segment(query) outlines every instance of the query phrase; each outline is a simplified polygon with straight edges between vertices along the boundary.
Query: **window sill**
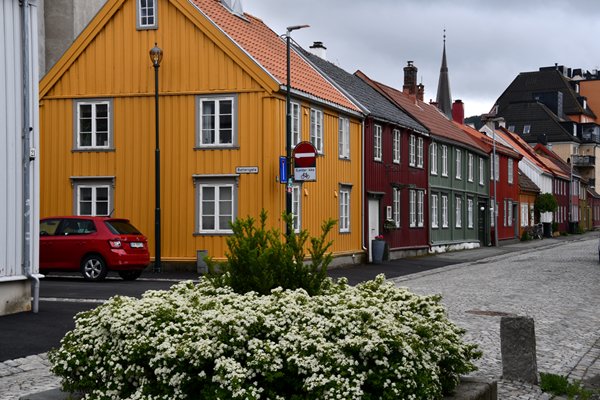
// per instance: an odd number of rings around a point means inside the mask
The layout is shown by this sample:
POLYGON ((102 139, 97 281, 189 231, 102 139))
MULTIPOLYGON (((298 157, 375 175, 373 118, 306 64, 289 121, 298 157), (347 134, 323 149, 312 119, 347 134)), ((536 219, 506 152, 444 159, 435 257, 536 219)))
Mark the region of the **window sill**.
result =
POLYGON ((217 146, 195 146, 194 149, 195 151, 214 150, 239 150, 241 146, 233 145, 221 145, 217 146))
POLYGON ((221 231, 217 232, 194 232, 193 235, 194 237, 198 237, 217 236, 229 236, 233 234, 233 232, 231 231, 221 231))
POLYGON ((96 148, 92 147, 90 148, 76 148, 72 149, 73 154, 74 153, 87 153, 96 152, 100 153, 105 152, 114 152, 116 149, 114 147, 104 148, 96 148))

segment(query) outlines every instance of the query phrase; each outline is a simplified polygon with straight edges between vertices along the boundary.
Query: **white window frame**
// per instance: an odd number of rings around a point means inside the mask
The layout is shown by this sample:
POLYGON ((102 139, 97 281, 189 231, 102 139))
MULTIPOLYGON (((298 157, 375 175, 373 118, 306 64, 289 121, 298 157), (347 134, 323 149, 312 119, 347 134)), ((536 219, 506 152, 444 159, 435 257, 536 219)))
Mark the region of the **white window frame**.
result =
POLYGON ((509 158, 508 161, 508 182, 509 184, 513 184, 514 176, 513 163, 513 159, 509 158))
POLYGON ((529 224, 529 204, 527 203, 521 203, 520 206, 521 213, 520 220, 521 218, 520 225, 522 227, 527 227, 529 224))
POLYGON ((438 174, 438 170, 437 149, 437 143, 431 143, 430 148, 430 172, 433 176, 438 174))
POLYGON ((473 199, 471 198, 467 198, 467 228, 472 229, 474 224, 473 205, 473 199))
POLYGON ((469 153, 468 154, 468 180, 469 182, 473 182, 474 178, 474 171, 473 164, 474 158, 473 154, 469 153))
POLYGON ((80 216, 107 216, 111 214, 114 200, 114 177, 71 177, 73 188, 73 206, 74 214, 80 216), (90 213, 82 214, 82 189, 91 189, 91 201, 90 213), (106 200, 98 200, 98 193, 99 189, 105 189, 107 192, 106 200), (106 203, 106 213, 98 213, 98 203, 101 202, 106 203))
POLYGON ((339 158, 348 160, 350 157, 350 122, 348 118, 344 117, 339 117, 338 140, 338 144, 339 158))
POLYGON ((158 0, 136 0, 136 26, 138 30, 157 29, 158 27, 158 13, 157 6, 158 0))
POLYGON ((434 228, 438 228, 439 224, 438 205, 438 194, 432 194, 431 199, 431 227, 434 228))
POLYGON ((393 142, 392 153, 393 163, 399 164, 401 160, 401 134, 399 129, 394 129, 393 132, 393 142))
POLYGON ((302 141, 301 136, 301 105, 298 103, 292 102, 290 103, 291 121, 291 144, 293 148, 302 141))
POLYGON ((494 160, 490 163, 490 180, 494 180, 494 176, 496 181, 499 181, 500 171, 499 172, 500 162, 500 158, 498 154, 496 154, 494 158, 493 154, 491 158, 494 160))
POLYGON ((531 125, 529 124, 525 124, 523 130, 523 134, 529 134, 530 132, 531 125))
POLYGON ((448 175, 448 149, 447 145, 442 145, 442 176, 447 177, 448 175))
POLYGON ((214 235, 231 234, 232 232, 230 225, 237 217, 238 197, 238 180, 237 176, 228 176, 208 175, 206 176, 194 176, 194 181, 196 188, 196 233, 201 234, 214 235), (213 204, 213 228, 204 228, 203 223, 204 216, 203 208, 204 204, 209 202, 204 200, 204 191, 210 188, 214 189, 214 197, 211 201, 213 204), (227 215, 221 212, 221 203, 229 199, 221 199, 221 194, 220 189, 231 188, 231 213, 229 217, 227 226, 220 226, 220 218, 227 215))
POLYGON ((401 189, 397 188, 393 188, 393 217, 395 224, 397 228, 400 227, 400 223, 401 201, 401 189))
POLYGON ((416 138, 414 134, 409 135, 409 166, 413 166, 412 167, 416 166, 416 138))
POLYGON ((456 159, 455 161, 456 173, 455 175, 456 179, 461 180, 462 178, 462 151, 459 149, 455 149, 455 153, 456 159))
POLYGON ((310 142, 314 145, 316 149, 319 154, 324 154, 323 119, 323 114, 322 110, 311 108, 310 111, 310 142))
POLYGON ((295 182, 292 186, 292 207, 291 211, 292 217, 292 227, 295 233, 299 233, 301 229, 302 223, 301 214, 302 216, 301 191, 301 185, 295 182))
POLYGON ((424 156, 423 158, 424 152, 424 142, 422 137, 418 137, 417 140, 417 155, 416 166, 419 168, 423 168, 424 162, 424 156))
POLYGON ((419 190, 418 192, 417 190, 417 226, 419 227, 423 227, 424 223, 424 192, 423 190, 419 190))
POLYGON ((507 215, 508 211, 507 200, 504 200, 503 221, 503 226, 506 227, 507 225, 507 215))
POLYGON ((455 196, 455 227, 458 228, 462 228, 462 197, 458 196, 455 196))
POLYGON ((485 180, 484 173, 485 170, 484 165, 484 161, 482 157, 479 157, 479 183, 482 187, 484 184, 484 178, 485 180))
POLYGON ((213 148, 234 147, 237 142, 237 96, 197 96, 197 138, 198 148, 213 148), (221 131, 226 132, 228 128, 221 128, 221 118, 226 115, 230 115, 231 121, 231 136, 230 141, 221 141, 221 131), (210 102, 214 102, 214 115, 205 115, 203 109, 203 105, 210 102), (221 113, 221 109, 225 102, 231 102, 231 114, 225 114, 221 113), (204 130, 213 132, 214 139, 212 143, 205 142, 204 130), (204 118, 212 118, 213 125, 209 128, 205 129, 204 122, 204 118))
POLYGON ((512 205, 513 203, 510 199, 507 203, 508 208, 507 213, 507 225, 508 227, 512 227, 513 225, 513 209, 512 205))
POLYGON ((107 150, 112 148, 113 139, 112 130, 113 121, 112 108, 112 101, 107 99, 100 100, 95 100, 75 101, 75 119, 74 123, 75 141, 75 148, 78 150, 107 150), (91 143, 90 145, 82 145, 82 133, 81 129, 82 125, 82 106, 89 106, 91 111, 90 120, 90 131, 85 133, 90 135, 91 143), (101 106, 106 107, 107 118, 98 117, 98 108, 101 106), (98 131, 99 119, 106 119, 106 131, 98 131), (105 134, 106 136, 106 144, 98 144, 98 135, 105 134))
POLYGON ((412 227, 416 227, 416 190, 411 189, 409 192, 409 226, 412 227))
POLYGON ((441 195, 442 203, 441 213, 442 219, 442 228, 447 228, 449 227, 448 208, 449 204, 448 203, 448 195, 444 194, 441 195))
POLYGON ((351 201, 351 187, 346 185, 340 185, 339 192, 339 230, 341 233, 346 232, 350 232, 351 201))
POLYGON ((379 125, 374 125, 373 150, 373 157, 375 161, 382 161, 382 127, 379 125))

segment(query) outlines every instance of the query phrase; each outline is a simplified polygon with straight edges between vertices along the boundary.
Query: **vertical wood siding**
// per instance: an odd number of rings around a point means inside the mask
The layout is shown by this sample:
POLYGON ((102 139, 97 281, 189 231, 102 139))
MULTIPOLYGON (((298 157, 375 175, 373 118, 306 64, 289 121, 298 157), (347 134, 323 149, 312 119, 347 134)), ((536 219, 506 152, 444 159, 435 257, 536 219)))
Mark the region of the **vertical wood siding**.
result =
MULTIPOLYGON (((279 156, 285 154, 285 96, 265 89, 254 77, 257 71, 248 71, 167 1, 159 1, 159 30, 135 31, 135 2, 128 0, 44 98, 40 109, 42 117, 42 212, 43 216, 73 213, 73 192, 70 176, 115 176, 114 215, 128 218, 149 237, 150 249, 154 249, 154 70, 147 53, 156 41, 165 53, 159 70, 160 84, 160 117, 162 254, 166 261, 195 260, 197 250, 208 250, 211 257, 222 258, 226 251, 225 235, 196 235, 196 203, 193 175, 234 174, 237 166, 257 166, 259 174, 240 174, 238 181, 238 217, 257 216, 262 208, 269 212, 269 225, 283 229, 281 215, 285 208, 284 186, 277 181, 279 156), (237 128, 238 147, 232 149, 196 150, 196 96, 213 94, 232 94, 237 96, 237 128), (113 151, 73 152, 73 98, 111 98, 113 106, 113 151)), ((361 127, 359 119, 351 119, 351 162, 338 160, 338 113, 324 108, 325 155, 317 160, 317 182, 303 184, 302 224, 313 235, 318 235, 325 218, 338 218, 338 183, 351 183, 351 234, 340 234, 337 226, 329 238, 334 240, 333 251, 340 254, 361 251, 361 127)), ((309 140, 309 103, 303 102, 302 139, 309 140)))

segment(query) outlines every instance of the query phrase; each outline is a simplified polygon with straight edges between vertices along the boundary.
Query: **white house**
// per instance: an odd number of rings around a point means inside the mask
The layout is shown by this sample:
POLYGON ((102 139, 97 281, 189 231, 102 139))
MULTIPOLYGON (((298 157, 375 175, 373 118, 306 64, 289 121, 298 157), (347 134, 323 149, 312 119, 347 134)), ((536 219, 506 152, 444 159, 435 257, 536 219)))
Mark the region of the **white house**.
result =
POLYGON ((37 0, 18 1, 14 0, 0 0, 0 53, 4 55, 0 66, 0 270, 0 315, 32 310, 37 313, 39 286, 38 261, 39 237, 39 165, 37 158, 39 135, 38 106, 38 35, 37 0))

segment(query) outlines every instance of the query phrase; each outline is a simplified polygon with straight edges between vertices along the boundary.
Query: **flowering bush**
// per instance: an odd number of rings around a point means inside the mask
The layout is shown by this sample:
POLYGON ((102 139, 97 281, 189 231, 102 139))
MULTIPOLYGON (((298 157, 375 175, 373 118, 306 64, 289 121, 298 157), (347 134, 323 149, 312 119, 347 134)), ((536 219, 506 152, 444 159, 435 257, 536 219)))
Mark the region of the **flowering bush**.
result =
POLYGON ((384 238, 385 237, 381 234, 376 236, 375 235, 375 240, 383 240, 384 238))
POLYGON ((261 296, 254 292, 239 294, 227 287, 216 287, 207 279, 199 283, 183 282, 166 291, 149 291, 141 298, 115 297, 96 309, 78 314, 75 328, 62 339, 60 347, 48 353, 53 372, 62 379, 63 390, 84 392, 86 399, 293 399, 436 399, 455 388, 459 375, 474 370, 472 360, 480 355, 474 346, 460 342, 463 332, 448 320, 438 296, 419 296, 389 284, 381 274, 375 280, 353 287, 342 280, 337 283, 327 279, 321 295, 310 296, 302 289, 292 290, 274 289, 270 295, 261 296))

